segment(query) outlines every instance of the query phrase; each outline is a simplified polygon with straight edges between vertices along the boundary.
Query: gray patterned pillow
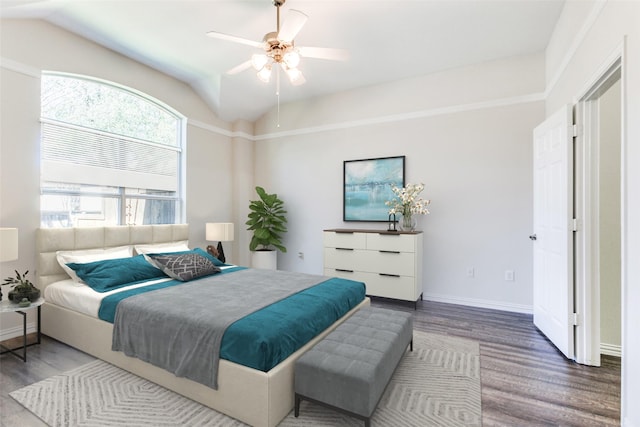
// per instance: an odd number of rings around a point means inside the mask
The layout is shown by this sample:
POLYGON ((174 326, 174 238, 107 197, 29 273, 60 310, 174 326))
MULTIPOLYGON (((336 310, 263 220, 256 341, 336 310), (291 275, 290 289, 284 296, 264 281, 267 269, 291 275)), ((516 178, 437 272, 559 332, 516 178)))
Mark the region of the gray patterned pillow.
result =
POLYGON ((182 254, 153 254, 145 255, 150 262, 169 276, 180 281, 189 281, 201 277, 214 274, 222 271, 217 267, 208 259, 201 255, 194 253, 184 253, 182 254))

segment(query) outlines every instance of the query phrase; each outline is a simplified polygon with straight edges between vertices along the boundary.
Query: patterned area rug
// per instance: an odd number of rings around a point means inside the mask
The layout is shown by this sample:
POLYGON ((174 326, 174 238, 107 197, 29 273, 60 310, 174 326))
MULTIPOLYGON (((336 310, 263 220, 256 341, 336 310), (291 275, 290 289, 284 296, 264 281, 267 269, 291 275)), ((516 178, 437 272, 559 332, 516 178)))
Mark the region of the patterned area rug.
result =
MULTIPOLYGON (((109 426, 206 426, 227 427, 244 426, 244 424, 141 378, 102 361, 97 360, 81 367, 12 392, 10 396, 52 427, 65 426, 102 427, 109 426)), ((472 341, 414 331, 414 352, 407 351, 386 390, 372 419, 372 426, 481 426, 481 406, 479 344, 472 341)), ((281 422, 280 427, 303 426, 348 426, 361 427, 364 422, 303 400, 298 419, 291 413, 281 422)))

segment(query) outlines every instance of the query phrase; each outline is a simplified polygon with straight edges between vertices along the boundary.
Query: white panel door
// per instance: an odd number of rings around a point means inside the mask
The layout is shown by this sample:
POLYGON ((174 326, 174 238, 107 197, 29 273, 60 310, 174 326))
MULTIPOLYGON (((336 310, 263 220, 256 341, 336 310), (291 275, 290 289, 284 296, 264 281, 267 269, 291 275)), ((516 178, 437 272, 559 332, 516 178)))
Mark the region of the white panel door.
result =
POLYGON ((574 311, 573 292, 573 153, 572 111, 570 106, 566 106, 534 129, 534 228, 533 243, 534 323, 538 329, 544 333, 567 358, 574 359, 574 340, 573 315, 574 311))

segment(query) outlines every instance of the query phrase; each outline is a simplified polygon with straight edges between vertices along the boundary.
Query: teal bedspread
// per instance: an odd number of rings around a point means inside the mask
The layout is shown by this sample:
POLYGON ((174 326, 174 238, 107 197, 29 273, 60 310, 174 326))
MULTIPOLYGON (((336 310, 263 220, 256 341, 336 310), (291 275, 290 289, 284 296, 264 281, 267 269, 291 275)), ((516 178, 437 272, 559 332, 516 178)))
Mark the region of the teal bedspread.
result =
MULTIPOLYGON (((220 349, 220 357, 235 363, 263 371, 270 370, 308 342, 365 299, 365 287, 364 283, 338 278, 331 278, 323 282, 297 293, 246 316, 229 326, 223 336, 220 349)), ((114 294, 104 298, 99 311, 99 317, 103 320, 113 323, 118 302, 130 296, 172 286, 178 286, 184 282, 169 281, 114 294)), ((244 268, 238 267, 223 271, 224 275, 244 268)))
POLYGON ((226 331, 221 343, 220 358, 263 371, 268 371, 300 348, 361 302, 365 296, 365 287, 364 283, 338 278, 332 278, 326 281, 253 313, 232 324, 226 331))

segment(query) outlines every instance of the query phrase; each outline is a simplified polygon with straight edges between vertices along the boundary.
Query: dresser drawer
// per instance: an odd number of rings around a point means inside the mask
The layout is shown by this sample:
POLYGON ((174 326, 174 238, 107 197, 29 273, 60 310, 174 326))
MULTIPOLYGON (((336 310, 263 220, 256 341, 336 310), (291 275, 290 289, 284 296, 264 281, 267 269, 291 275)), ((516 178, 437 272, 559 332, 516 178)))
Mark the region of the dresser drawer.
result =
POLYGON ((363 261, 362 250, 357 250, 345 248, 336 248, 328 247, 324 249, 324 266, 327 268, 336 268, 350 270, 358 270, 357 266, 361 264, 363 261))
POLYGON ((397 234, 386 234, 370 233, 366 235, 366 241, 367 249, 372 250, 377 250, 396 251, 413 253, 415 250, 416 239, 415 235, 397 234))
POLYGON ((367 278, 364 273, 348 270, 335 269, 325 268, 323 274, 330 277, 336 277, 362 282, 366 283, 365 279, 367 278))
POLYGON ((375 251, 367 251, 366 257, 360 257, 355 259, 358 263, 354 266, 356 270, 375 273, 379 273, 392 274, 411 277, 415 276, 415 257, 413 253, 401 252, 375 251))
POLYGON ((367 295, 375 296, 398 299, 409 301, 417 301, 419 294, 416 289, 416 282, 414 278, 402 276, 386 276, 370 273, 362 273, 362 279, 366 286, 366 291, 367 295))
POLYGON ((354 232, 350 233, 342 233, 330 231, 327 231, 323 233, 324 235, 324 247, 361 249, 365 249, 366 245, 366 234, 354 232))

